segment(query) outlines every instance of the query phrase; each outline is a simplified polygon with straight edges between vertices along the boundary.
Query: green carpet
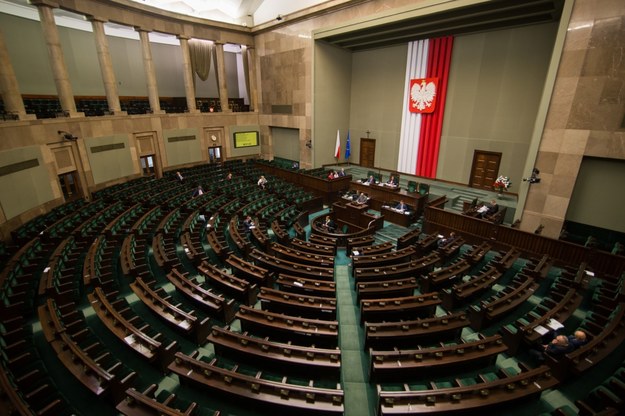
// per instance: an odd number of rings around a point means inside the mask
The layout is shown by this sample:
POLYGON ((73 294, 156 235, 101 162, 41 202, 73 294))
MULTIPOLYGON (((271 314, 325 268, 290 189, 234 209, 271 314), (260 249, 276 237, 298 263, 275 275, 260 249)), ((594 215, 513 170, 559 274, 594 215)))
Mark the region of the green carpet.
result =
POLYGON ((359 323, 359 309, 356 300, 356 293, 349 269, 349 258, 345 256, 345 249, 339 249, 335 261, 335 276, 337 297, 339 328, 339 343, 342 358, 341 369, 341 384, 344 390, 345 416, 372 416, 376 414, 376 391, 368 382, 368 374, 369 362, 368 355, 364 350, 364 330, 359 323))

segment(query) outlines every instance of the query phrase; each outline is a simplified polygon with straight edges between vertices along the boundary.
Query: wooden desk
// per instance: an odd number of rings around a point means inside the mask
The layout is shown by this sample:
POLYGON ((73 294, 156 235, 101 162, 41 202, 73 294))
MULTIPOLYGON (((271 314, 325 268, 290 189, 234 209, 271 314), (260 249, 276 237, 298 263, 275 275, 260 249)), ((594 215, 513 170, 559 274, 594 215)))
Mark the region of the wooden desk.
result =
POLYGON ((357 182, 351 182, 350 189, 359 193, 363 192, 371 198, 369 202, 372 209, 380 211, 382 206, 394 201, 404 200, 406 204, 413 208, 416 216, 420 216, 423 212, 426 197, 423 196, 417 193, 411 193, 399 188, 393 188, 385 186, 375 185, 367 185, 357 182))
POLYGON ((401 212, 390 207, 382 206, 381 209, 381 213, 387 221, 405 227, 409 227, 415 217, 414 211, 407 211, 401 212))

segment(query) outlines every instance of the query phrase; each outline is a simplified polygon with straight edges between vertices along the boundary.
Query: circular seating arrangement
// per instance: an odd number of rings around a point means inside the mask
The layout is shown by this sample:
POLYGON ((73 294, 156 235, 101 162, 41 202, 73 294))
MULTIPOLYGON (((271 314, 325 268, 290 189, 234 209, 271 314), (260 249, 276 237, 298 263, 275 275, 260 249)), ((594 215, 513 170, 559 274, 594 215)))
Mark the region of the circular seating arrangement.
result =
MULTIPOLYGON (((270 414, 278 410, 288 413, 343 414, 349 406, 341 379, 341 308, 352 307, 360 313, 365 360, 369 362, 368 380, 376 389, 378 414, 448 413, 487 409, 520 400, 535 400, 542 392, 566 384, 571 376, 592 371, 601 360, 620 348, 624 339, 622 279, 606 279, 592 288, 584 281, 586 266, 555 267, 548 257, 524 261, 517 250, 494 252, 489 242, 468 246, 461 237, 442 247, 435 246, 436 235, 410 231, 395 244, 377 243, 370 233, 331 235, 313 223, 317 238, 303 239, 310 212, 303 208, 314 196, 289 183, 271 176, 264 191, 255 184, 262 171, 252 163, 234 161, 221 165, 198 166, 183 171, 184 180, 140 178, 93 193, 92 202, 80 201, 64 204, 13 232, 16 248, 4 250, 1 282, 2 404, 10 413, 52 415, 125 413, 130 414, 270 414), (540 340, 540 329, 549 328, 553 320, 583 328, 591 337, 588 344, 564 356, 533 364, 526 356, 527 348, 540 340), (339 276, 350 281, 355 295, 350 307, 336 290, 336 265, 344 247, 359 254, 351 260, 352 273, 339 276), (253 217, 255 228, 244 227, 243 218, 253 217), (206 191, 201 195, 193 195, 199 184, 206 191)), ((617 374, 577 406, 588 413, 601 408, 623 406, 617 398, 624 381, 617 374)))

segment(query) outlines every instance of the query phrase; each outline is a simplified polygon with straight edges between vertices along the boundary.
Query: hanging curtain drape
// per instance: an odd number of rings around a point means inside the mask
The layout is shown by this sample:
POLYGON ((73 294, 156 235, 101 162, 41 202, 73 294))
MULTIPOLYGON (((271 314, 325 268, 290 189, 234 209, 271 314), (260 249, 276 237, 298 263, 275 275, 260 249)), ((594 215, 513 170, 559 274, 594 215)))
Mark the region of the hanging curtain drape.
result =
POLYGON ((439 80, 439 86, 437 106, 434 112, 429 114, 424 114, 422 120, 420 128, 420 136, 416 170, 416 175, 435 179, 437 168, 439 151, 447 88, 453 43, 453 37, 449 36, 430 40, 430 50, 428 54, 428 65, 426 73, 428 77, 437 77, 439 80))
POLYGON ((247 95, 246 95, 251 104, 250 84, 249 71, 249 58, 248 53, 247 46, 243 45, 241 45, 241 49, 243 65, 245 82, 247 95))
POLYGON ((189 43, 192 71, 203 81, 207 80, 210 72, 211 62, 214 52, 214 43, 209 41, 196 39, 190 39, 189 43))

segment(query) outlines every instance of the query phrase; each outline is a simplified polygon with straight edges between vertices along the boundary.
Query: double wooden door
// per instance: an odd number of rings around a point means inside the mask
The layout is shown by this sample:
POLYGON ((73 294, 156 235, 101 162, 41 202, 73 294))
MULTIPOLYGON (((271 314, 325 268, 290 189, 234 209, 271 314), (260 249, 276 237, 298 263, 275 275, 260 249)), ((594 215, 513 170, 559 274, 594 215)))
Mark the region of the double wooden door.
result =
POLYGON ((475 150, 473 160, 470 179, 469 180, 469 186, 482 189, 493 190, 493 185, 497 178, 502 154, 498 152, 494 152, 475 150))

